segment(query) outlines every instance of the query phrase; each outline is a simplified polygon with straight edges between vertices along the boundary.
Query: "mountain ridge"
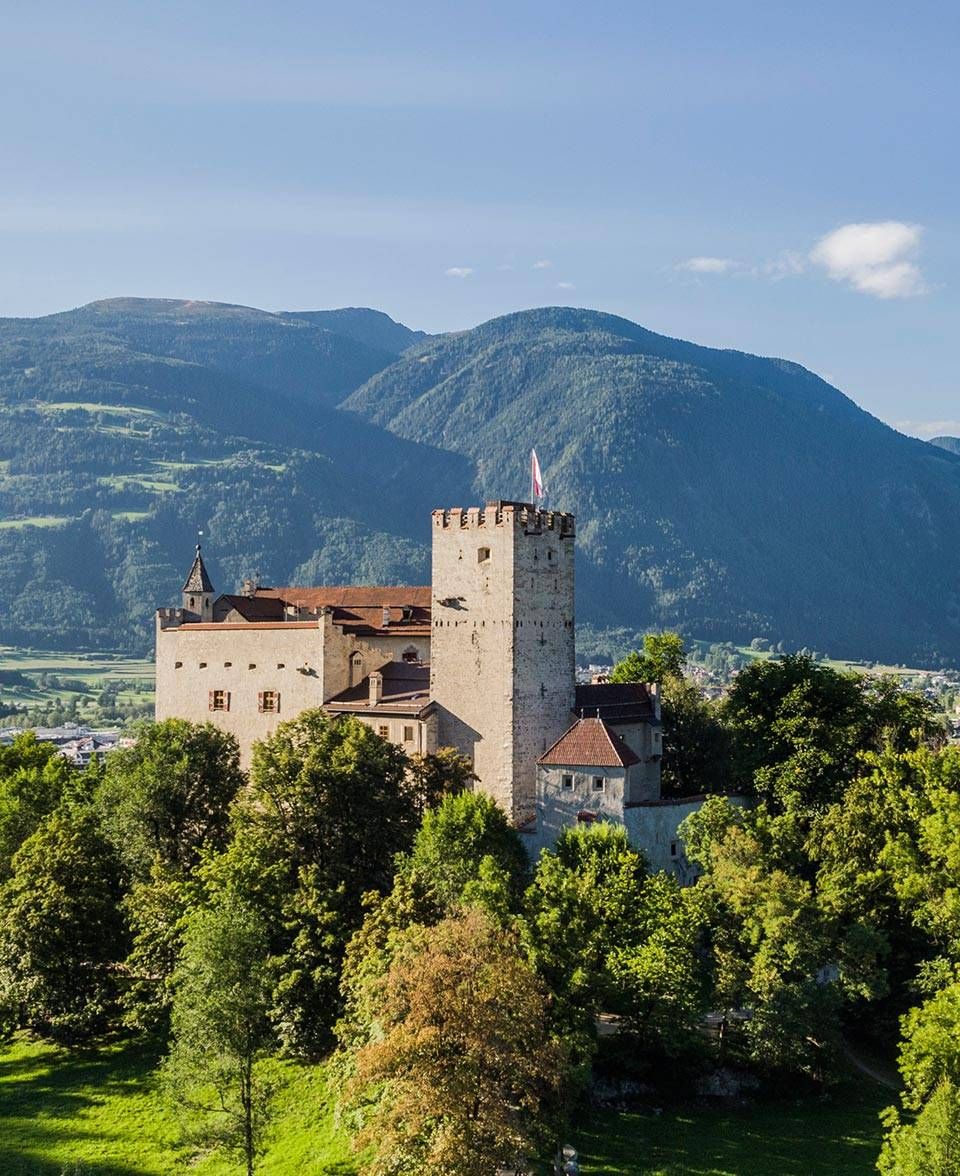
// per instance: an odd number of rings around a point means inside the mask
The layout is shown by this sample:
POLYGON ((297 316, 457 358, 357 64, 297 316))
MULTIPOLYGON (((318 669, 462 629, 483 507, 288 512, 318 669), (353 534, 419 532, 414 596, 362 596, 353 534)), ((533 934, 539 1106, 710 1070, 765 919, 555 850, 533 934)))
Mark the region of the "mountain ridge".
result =
POLYGON ((667 625, 709 639, 766 639, 888 661, 960 662, 960 559, 950 541, 960 501, 960 456, 891 430, 821 378, 793 361, 711 348, 661 335, 618 316, 582 308, 546 307, 503 315, 465 331, 429 337, 368 308, 280 313, 218 302, 110 299, 39 319, 0 319, 0 642, 105 643, 148 649, 151 608, 174 600, 196 529, 202 526, 220 590, 258 569, 267 578, 422 582, 429 574, 429 508, 492 498, 525 498, 529 447, 538 449, 552 506, 578 515, 578 617, 589 627, 629 632, 667 625))

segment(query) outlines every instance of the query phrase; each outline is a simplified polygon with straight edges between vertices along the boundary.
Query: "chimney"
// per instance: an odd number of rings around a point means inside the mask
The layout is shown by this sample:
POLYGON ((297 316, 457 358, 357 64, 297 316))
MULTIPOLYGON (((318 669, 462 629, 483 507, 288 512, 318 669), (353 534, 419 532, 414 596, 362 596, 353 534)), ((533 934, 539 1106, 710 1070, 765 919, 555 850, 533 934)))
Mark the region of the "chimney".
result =
POLYGON ((383 684, 383 674, 379 671, 370 672, 369 679, 369 705, 374 706, 379 704, 382 700, 383 684))
POLYGON ((656 682, 646 684, 646 688, 653 704, 654 715, 658 722, 661 718, 661 701, 660 684, 656 682))

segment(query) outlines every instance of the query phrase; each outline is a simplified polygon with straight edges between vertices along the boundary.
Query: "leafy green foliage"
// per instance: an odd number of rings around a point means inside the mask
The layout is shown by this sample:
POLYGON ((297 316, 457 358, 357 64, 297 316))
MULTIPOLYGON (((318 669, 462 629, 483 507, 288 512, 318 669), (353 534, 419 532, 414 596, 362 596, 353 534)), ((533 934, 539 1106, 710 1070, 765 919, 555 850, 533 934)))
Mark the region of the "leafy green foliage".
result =
POLYGON ((888 1132, 877 1166, 882 1176, 957 1176, 960 1171, 960 1093, 953 1082, 945 1080, 938 1085, 913 1122, 902 1123, 896 1111, 889 1110, 883 1118, 888 1132))
POLYGON ((67 792, 73 772, 66 760, 58 755, 54 745, 38 742, 30 731, 15 737, 11 745, 0 747, 0 880, 10 876, 14 855, 23 842, 36 830, 41 820, 56 808, 67 792))
POLYGON ((195 724, 177 718, 138 727, 133 746, 116 750, 108 757, 96 798, 103 827, 133 879, 145 881, 155 861, 185 876, 193 870, 203 849, 222 850, 227 842, 230 806, 245 781, 239 766, 239 750, 236 738, 210 723, 195 724))
POLYGON ((253 1176, 255 1156, 262 1150, 264 1130, 269 1118, 269 1092, 255 1068, 273 1043, 268 1013, 270 988, 267 968, 268 930, 259 914, 229 894, 211 905, 197 909, 187 919, 183 946, 174 980, 171 1049, 161 1071, 170 1098, 185 1114, 184 1124, 196 1141, 212 1142, 240 1153, 249 1176, 253 1176))
POLYGON ((209 895, 235 894, 262 914, 270 933, 270 970, 273 979, 271 1017, 285 1046, 302 1054, 317 1055, 328 1045, 340 1005, 338 986, 342 958, 349 937, 363 920, 362 895, 369 890, 387 891, 392 884, 395 855, 411 846, 416 825, 417 805, 404 754, 354 717, 331 719, 320 711, 308 711, 278 727, 271 738, 255 746, 250 786, 233 813, 233 838, 225 853, 210 859, 202 874, 209 895))
POLYGON ((610 682, 632 682, 655 683, 663 682, 667 678, 680 678, 683 674, 686 658, 686 650, 682 636, 675 632, 647 633, 643 639, 643 652, 634 650, 614 666, 610 676, 610 682))
POLYGON ((0 891, 0 1006, 7 1011, 7 1019, 67 1044, 78 1042, 105 1028, 115 1010, 117 993, 115 965, 126 953, 126 932, 120 912, 120 868, 112 847, 99 831, 93 812, 86 806, 68 806, 50 813, 14 855, 12 874, 0 891))

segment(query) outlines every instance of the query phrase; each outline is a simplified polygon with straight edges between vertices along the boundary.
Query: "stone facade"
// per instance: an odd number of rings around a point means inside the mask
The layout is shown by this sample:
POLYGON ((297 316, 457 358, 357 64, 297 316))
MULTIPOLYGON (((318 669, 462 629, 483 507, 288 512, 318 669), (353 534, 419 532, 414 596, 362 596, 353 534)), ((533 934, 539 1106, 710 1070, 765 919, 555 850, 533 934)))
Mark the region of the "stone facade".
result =
POLYGON ((438 709, 440 744, 453 746, 472 759, 480 784, 518 823, 533 816, 536 800, 535 760, 568 727, 575 698, 574 594, 574 517, 523 504, 497 501, 484 508, 439 510, 433 513, 431 696, 438 709))

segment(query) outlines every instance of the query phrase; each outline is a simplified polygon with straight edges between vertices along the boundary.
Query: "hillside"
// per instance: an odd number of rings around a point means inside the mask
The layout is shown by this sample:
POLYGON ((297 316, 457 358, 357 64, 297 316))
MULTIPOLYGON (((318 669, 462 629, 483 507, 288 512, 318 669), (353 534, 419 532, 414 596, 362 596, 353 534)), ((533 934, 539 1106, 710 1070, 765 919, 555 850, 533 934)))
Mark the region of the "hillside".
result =
POLYGON ((578 513, 579 619, 594 632, 676 624, 697 637, 745 641, 761 636, 838 655, 917 664, 960 663, 960 552, 953 540, 960 504, 960 456, 892 431, 800 365, 667 339, 620 318, 591 311, 549 308, 510 315, 454 335, 426 337, 371 309, 272 313, 247 307, 171 300, 117 299, 38 319, 0 319, 0 644, 149 651, 153 605, 174 602, 196 534, 202 527, 216 585, 228 590, 256 570, 266 582, 421 581, 429 574, 429 509, 489 497, 526 497, 527 453, 537 446, 552 505, 578 513))
POLYGON ((951 436, 939 436, 931 439, 929 443, 940 448, 952 453, 960 455, 960 438, 951 436))
POLYGON ((551 505, 578 514, 579 618, 600 626, 678 625, 697 636, 742 639, 761 636, 831 652, 929 664, 940 658, 960 661, 960 555, 954 538, 960 503, 960 458, 888 428, 818 377, 791 362, 705 348, 657 335, 625 320, 593 311, 551 308, 508 315, 467 331, 421 342, 347 398, 343 407, 400 435, 458 451, 477 462, 477 495, 526 496, 526 456, 531 444, 538 449, 551 505))
MULTIPOLYGON (((241 307, 147 300, 115 300, 36 320, 0 320, 0 643, 149 650, 154 605, 175 602, 198 528, 203 528, 215 581, 226 590, 253 571, 281 583, 301 579, 422 580, 430 563, 424 519, 436 498, 461 498, 470 491, 471 467, 463 458, 409 442, 329 406, 395 356, 307 321, 241 307)), ((354 323, 367 313, 382 329, 378 312, 351 312, 354 323)))

